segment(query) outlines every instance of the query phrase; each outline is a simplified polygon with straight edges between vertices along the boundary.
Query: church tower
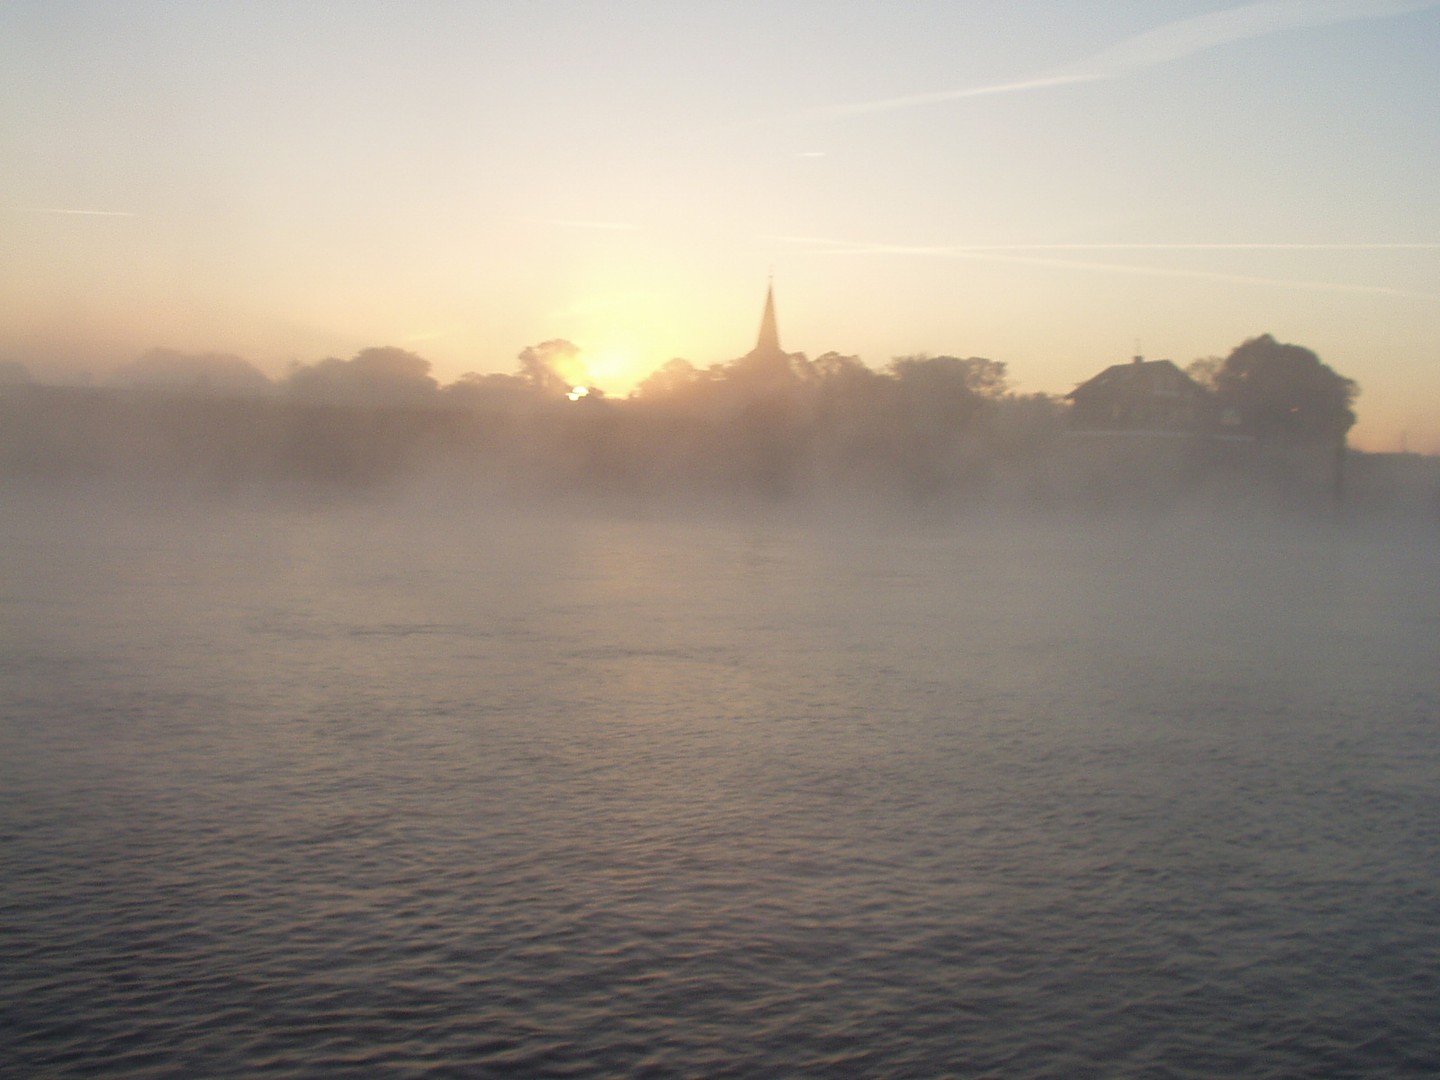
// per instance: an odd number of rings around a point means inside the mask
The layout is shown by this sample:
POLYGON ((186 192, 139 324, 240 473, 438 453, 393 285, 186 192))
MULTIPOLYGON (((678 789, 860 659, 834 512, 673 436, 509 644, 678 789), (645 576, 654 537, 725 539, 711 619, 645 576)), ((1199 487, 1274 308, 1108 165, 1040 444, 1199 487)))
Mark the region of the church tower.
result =
POLYGON ((760 327, 755 347, 740 360, 752 366, 758 365, 767 368, 790 368, 791 357, 781 348, 775 311, 773 280, 768 284, 760 327))
POLYGON ((779 341, 773 294, 773 278, 767 287, 767 293, 757 343, 751 355, 783 355, 779 341))
POLYGON ((795 376, 793 369, 794 359, 781 348, 775 311, 773 281, 768 285, 758 337, 754 348, 734 362, 734 371, 753 388, 786 386, 792 382, 795 376))

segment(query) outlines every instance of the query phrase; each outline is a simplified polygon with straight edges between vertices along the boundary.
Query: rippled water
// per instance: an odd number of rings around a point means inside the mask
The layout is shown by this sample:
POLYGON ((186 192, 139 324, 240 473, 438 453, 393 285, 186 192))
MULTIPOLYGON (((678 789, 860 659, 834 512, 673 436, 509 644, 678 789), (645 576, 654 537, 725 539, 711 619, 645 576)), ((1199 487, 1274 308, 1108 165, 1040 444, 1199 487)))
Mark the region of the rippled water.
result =
POLYGON ((1440 537, 1329 526, 1078 521, 934 523, 512 516, 482 507, 183 508, 11 496, 0 534, 0 1070, 9 1075, 231 1075, 1430 1076, 1440 1064, 1440 537))

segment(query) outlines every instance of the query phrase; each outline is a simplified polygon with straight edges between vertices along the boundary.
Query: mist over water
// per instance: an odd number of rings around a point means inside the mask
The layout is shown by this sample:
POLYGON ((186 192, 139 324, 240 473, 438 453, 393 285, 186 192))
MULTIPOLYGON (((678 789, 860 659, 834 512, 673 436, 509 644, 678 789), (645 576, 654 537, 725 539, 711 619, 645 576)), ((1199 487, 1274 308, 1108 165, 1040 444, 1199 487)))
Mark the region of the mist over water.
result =
POLYGON ((927 3, 605 4, 132 4, 0 3, 5 169, 0 191, 0 1077, 1440 1077, 1440 455, 1436 375, 1440 0, 1043 4, 927 3))
POLYGON ((790 512, 517 506, 442 486, 367 498, 208 501, 8 488, 0 541, 0 999, 7 1071, 19 1075, 345 1075, 1422 1076, 1440 1069, 1440 809, 1435 725, 1440 713, 1440 553, 1432 525, 1148 512, 1109 517, 1020 511, 899 516, 879 503, 790 512))

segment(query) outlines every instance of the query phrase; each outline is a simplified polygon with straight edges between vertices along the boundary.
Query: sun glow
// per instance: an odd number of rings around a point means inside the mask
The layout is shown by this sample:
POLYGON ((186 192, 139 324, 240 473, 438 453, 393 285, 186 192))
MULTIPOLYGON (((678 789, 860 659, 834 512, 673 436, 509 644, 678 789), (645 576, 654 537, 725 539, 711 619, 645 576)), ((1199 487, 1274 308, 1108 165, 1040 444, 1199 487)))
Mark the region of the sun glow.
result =
POLYGON ((641 355, 641 350, 626 344, 604 344, 582 349, 582 357, 591 386, 602 386, 609 395, 623 396, 650 373, 655 365, 648 365, 641 355))
POLYGON ((638 277, 621 267, 596 276, 596 280, 578 282, 570 303, 551 312, 550 332, 579 346, 582 369, 566 376, 569 382, 603 391, 608 398, 623 398, 671 357, 683 354, 684 329, 693 324, 692 314, 684 310, 684 299, 672 282, 660 283, 638 277))
POLYGON ((572 387, 571 391, 566 396, 571 401, 577 401, 590 395, 590 389, 582 385, 577 385, 572 387))

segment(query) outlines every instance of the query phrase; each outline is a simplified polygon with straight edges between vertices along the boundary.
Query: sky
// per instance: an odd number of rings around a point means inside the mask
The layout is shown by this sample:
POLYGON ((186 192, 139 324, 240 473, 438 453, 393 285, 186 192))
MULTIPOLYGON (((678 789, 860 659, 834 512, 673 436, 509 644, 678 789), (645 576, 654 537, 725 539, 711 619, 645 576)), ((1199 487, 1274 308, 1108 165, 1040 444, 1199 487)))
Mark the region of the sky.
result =
POLYGON ((1263 333, 1306 346, 1361 387, 1353 446, 1440 452, 1440 0, 910 0, 504 0, 412 3, 0 0, 0 359, 20 360, 42 379, 95 377, 153 347, 238 354, 277 378, 290 366, 388 344, 420 353, 443 384, 467 372, 513 371, 524 347, 562 337, 584 348, 593 381, 614 395, 675 356, 702 366, 735 358, 754 345, 767 281, 773 276, 782 345, 791 352, 856 354, 875 368, 912 353, 983 356, 1006 363, 1016 391, 1060 393, 1137 352, 1186 364, 1263 333))

